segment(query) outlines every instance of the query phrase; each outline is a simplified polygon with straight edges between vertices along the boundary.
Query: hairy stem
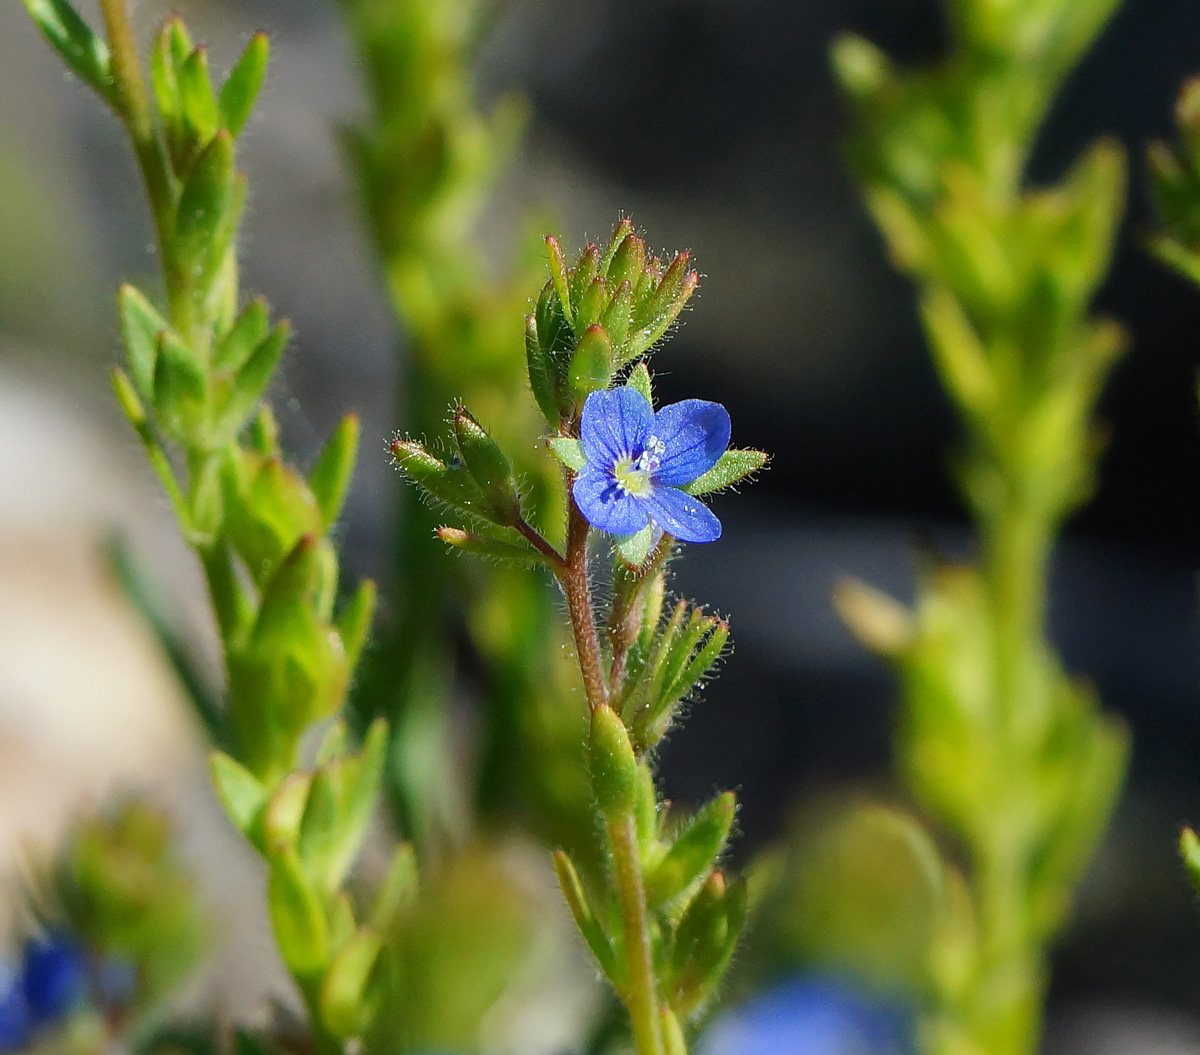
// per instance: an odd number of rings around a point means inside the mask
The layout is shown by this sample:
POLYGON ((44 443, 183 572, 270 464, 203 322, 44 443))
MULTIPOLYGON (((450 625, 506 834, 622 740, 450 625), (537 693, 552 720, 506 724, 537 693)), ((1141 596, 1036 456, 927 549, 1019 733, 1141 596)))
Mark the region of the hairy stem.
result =
POLYGON ((587 553, 588 523, 572 499, 569 514, 566 562, 559 575, 567 599, 568 609, 579 664, 590 712, 608 704, 608 694, 593 611, 588 574, 587 553))
POLYGON ((637 1055, 664 1055, 659 1001, 653 963, 649 923, 635 822, 632 814, 608 819, 608 828, 613 850, 614 871, 620 898, 629 983, 627 992, 623 996, 630 1017, 637 1055))

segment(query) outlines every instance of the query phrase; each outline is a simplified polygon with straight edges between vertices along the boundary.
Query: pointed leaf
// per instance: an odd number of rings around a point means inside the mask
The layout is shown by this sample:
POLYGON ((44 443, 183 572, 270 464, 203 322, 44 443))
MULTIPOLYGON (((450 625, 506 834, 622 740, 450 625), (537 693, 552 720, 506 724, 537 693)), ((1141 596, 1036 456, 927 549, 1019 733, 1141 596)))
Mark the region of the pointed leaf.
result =
POLYGON ((61 56, 71 70, 75 73, 103 98, 111 103, 115 100, 115 90, 112 82, 109 49, 106 43, 96 36, 67 0, 23 0, 26 10, 47 40, 61 56))
POLYGON ((696 496, 724 489, 737 483, 763 468, 769 457, 762 451, 730 449, 724 452, 714 467, 681 489, 688 494, 696 496))
POLYGON ((270 55, 270 43, 266 33, 259 32, 253 36, 239 60, 229 74, 219 93, 218 106, 221 124, 236 138, 242 130, 252 111, 265 77, 270 55))

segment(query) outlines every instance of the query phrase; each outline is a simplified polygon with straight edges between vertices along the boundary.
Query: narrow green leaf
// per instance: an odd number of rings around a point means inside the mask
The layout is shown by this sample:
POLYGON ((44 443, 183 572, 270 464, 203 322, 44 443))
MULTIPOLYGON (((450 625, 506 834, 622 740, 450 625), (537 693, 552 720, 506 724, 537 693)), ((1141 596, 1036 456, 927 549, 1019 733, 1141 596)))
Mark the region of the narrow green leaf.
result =
POLYGON ((582 937, 595 957, 604 975, 615 983, 619 978, 616 960, 612 946, 590 905, 577 870, 566 851, 558 849, 553 856, 555 871, 565 899, 582 937))
POLYGON ((240 371, 256 348, 260 346, 267 336, 269 329, 268 307, 264 298, 258 297, 247 304, 228 333, 215 349, 213 362, 215 370, 235 375, 240 371))
POLYGON ((398 467, 431 498, 438 502, 482 521, 492 522, 490 503, 473 477, 461 464, 445 464, 415 441, 398 438, 392 442, 390 449, 398 467))
POLYGON ((441 541, 455 549, 481 556, 526 567, 546 565, 550 559, 525 542, 511 543, 447 526, 437 528, 436 534, 441 541))
POLYGON ((453 422, 456 441, 466 468, 487 498, 493 521, 506 527, 517 524, 521 516, 520 499, 510 462, 499 446, 476 419, 462 406, 455 408, 453 422))
POLYGON ((123 284, 118 294, 118 304, 122 337, 125 347, 130 376, 138 392, 146 399, 153 399, 154 374, 159 332, 169 329, 169 324, 141 293, 130 284, 123 284))
POLYGON ((1189 879, 1196 890, 1200 894, 1200 839, 1191 828, 1184 828, 1179 838, 1179 848, 1189 879))
POLYGON ((290 324, 282 321, 272 329, 267 337, 255 350, 237 376, 221 414, 218 429, 227 436, 235 435, 243 426, 271 382, 290 338, 290 324))
POLYGON ((726 845, 736 812, 736 798, 733 792, 726 792, 712 800, 697 811, 674 840, 668 852, 652 867, 648 867, 645 881, 647 901, 652 908, 659 908, 678 897, 703 878, 714 865, 726 845))
POLYGON ((405 842, 397 846, 384 881, 377 894, 372 912, 372 925, 381 930, 388 928, 398 913, 416 901, 419 888, 418 866, 414 849, 411 843, 405 842))
POLYGON ((205 423, 208 393, 207 377, 202 365, 190 348, 165 329, 159 335, 154 374, 154 401, 159 421, 163 429, 176 440, 186 441, 197 438, 205 423))
POLYGON ((724 489, 741 481, 764 467, 769 457, 762 451, 731 449, 724 453, 713 468, 682 488, 687 494, 696 496, 724 489))
POLYGON ((183 189, 177 209, 175 234, 179 256, 186 266, 193 268, 206 263, 216 234, 231 203, 235 175, 233 139, 228 132, 221 130, 212 139, 197 159, 183 189))
POLYGON ((249 836, 253 826, 260 816, 267 799, 266 789, 253 775, 230 756, 220 751, 210 753, 209 764, 211 778, 219 799, 230 821, 245 835, 249 836))
POLYGON ((199 143, 208 143, 217 133, 219 126, 217 103, 213 90, 208 68, 207 53, 203 46, 198 46, 176 69, 184 121, 190 135, 199 143))
POLYGON ((305 875, 298 853, 292 846, 274 850, 269 859, 268 901, 277 944, 284 962, 297 978, 303 980, 315 979, 325 967, 329 953, 328 927, 318 894, 305 875))
POLYGON ((377 589, 374 580, 366 579, 361 582, 354 596, 338 618, 337 628, 342 641, 346 657, 348 669, 352 671, 356 666, 369 633, 376 603, 377 589))
POLYGON ((558 460, 565 466, 575 472, 580 472, 585 467, 587 460, 580 440, 568 437, 551 437, 546 441, 547 445, 558 460))
POLYGON ((269 61, 270 49, 269 37, 261 32, 253 36, 239 60, 229 74, 219 93, 218 107, 221 123, 235 138, 239 135, 251 113, 264 80, 269 61))
POLYGON ((548 252, 552 282, 563 313, 569 323, 575 318, 571 302, 565 258, 560 244, 554 236, 546 236, 545 241, 548 252))
POLYGON ((371 928, 364 928, 348 941, 334 958, 322 982, 319 1003, 321 1018, 327 1030, 334 1036, 347 1039, 357 1036, 366 1026, 366 988, 382 947, 382 937, 371 928))
POLYGON ((23 0, 26 10, 47 40, 61 56, 70 69, 110 104, 116 100, 112 81, 109 49, 106 43, 95 34, 67 0, 23 0))
POLYGON ((321 511, 324 530, 328 532, 340 515, 354 471, 361 429, 360 421, 356 414, 348 414, 342 420, 330 439, 309 476, 309 485, 321 511))

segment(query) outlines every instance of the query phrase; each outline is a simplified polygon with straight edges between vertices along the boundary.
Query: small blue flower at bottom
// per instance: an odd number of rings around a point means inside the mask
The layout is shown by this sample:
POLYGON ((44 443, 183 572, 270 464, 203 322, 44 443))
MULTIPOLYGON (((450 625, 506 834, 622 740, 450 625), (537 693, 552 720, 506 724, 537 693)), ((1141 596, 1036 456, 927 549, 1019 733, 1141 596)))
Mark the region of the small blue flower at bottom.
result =
POLYGON ((693 399, 670 404, 655 412, 647 399, 631 386, 590 393, 583 407, 579 432, 586 463, 573 483, 573 495, 578 508, 594 527, 615 535, 634 535, 652 522, 665 532, 685 542, 709 542, 721 537, 721 522, 699 501, 680 489, 713 468, 728 446, 731 429, 729 415, 721 404, 693 399))
POLYGON ((26 998, 21 973, 5 960, 0 960, 0 1053, 19 1051, 27 1045, 32 1031, 32 1017, 26 998))
POLYGON ((26 1000, 33 1020, 39 1024, 54 1022, 64 1017, 84 997, 87 986, 87 964, 83 950, 76 941, 65 935, 50 933, 29 940, 24 948, 22 977, 26 1000))

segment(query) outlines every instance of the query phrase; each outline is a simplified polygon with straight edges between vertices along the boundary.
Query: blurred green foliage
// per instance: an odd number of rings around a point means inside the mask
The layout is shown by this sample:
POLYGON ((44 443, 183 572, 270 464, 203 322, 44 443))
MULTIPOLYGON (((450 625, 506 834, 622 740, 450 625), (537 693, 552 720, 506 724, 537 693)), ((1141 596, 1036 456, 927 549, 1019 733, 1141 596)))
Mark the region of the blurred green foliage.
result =
MULTIPOLYGON (((527 107, 515 96, 504 97, 487 113, 476 107, 470 62, 485 31, 491 5, 477 0, 338 0, 367 92, 368 116, 360 125, 344 130, 343 141, 383 280, 404 337, 407 356, 395 417, 412 436, 438 436, 453 405, 465 403, 494 428, 496 437, 514 455, 513 467, 526 502, 548 523, 562 519, 554 463, 539 445, 540 429, 519 353, 520 323, 542 265, 540 238, 523 240, 500 278, 475 235, 478 222, 520 138, 527 107)), ((454 555, 429 551, 428 539, 439 523, 434 512, 406 497, 398 507, 393 550, 392 609, 371 654, 355 701, 364 715, 385 714, 394 725, 394 758, 388 773, 403 822, 421 850, 433 853, 465 837, 475 822, 515 821, 553 845, 566 845, 591 858, 588 794, 580 763, 578 725, 569 704, 576 683, 548 584, 507 568, 458 561, 454 555), (476 767, 457 782, 462 767, 452 759, 451 701, 463 685, 455 669, 455 641, 465 634, 479 676, 473 688, 482 704, 476 767)))
POLYGON ((1125 343, 1119 326, 1089 317, 1088 305, 1108 267, 1126 189, 1123 152, 1109 140, 1098 143, 1051 189, 1028 189, 1023 175, 1036 133, 1062 81, 1110 16, 1115 0, 959 0, 949 5, 953 44, 947 60, 930 69, 905 73, 860 37, 843 37, 834 48, 834 67, 858 118, 849 153, 895 263, 918 284, 924 326, 943 384, 962 417, 967 440, 955 461, 956 476, 979 529, 979 559, 972 565, 931 563, 923 569, 916 608, 910 613, 860 584, 849 584, 838 596, 843 615, 861 638, 895 664, 905 689, 897 745, 899 770, 916 799, 964 848, 965 863, 953 957, 933 951, 922 986, 929 1000, 922 1041, 929 1052, 1016 1055, 1036 1050, 1046 978, 1045 948, 1062 926, 1072 892, 1107 822, 1124 770, 1127 747, 1123 726, 1101 714, 1089 685, 1064 673, 1045 636, 1046 572, 1054 538, 1064 519, 1090 492, 1101 443, 1092 417, 1102 384, 1125 343))

